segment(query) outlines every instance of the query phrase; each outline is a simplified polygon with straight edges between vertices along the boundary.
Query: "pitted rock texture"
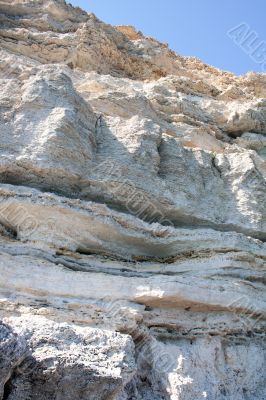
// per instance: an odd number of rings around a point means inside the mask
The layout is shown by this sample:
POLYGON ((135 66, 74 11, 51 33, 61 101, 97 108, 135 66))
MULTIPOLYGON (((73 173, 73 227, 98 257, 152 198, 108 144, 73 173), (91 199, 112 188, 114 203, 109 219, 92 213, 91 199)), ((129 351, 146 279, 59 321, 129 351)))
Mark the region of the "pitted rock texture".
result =
MULTIPOLYGON (((113 399, 123 388, 125 382, 130 380, 135 371, 135 364, 133 348, 133 342, 130 336, 122 335, 118 333, 82 327, 76 327, 61 323, 57 324, 42 317, 29 316, 25 318, 10 318, 8 326, 3 326, 2 330, 10 329, 12 334, 17 336, 17 344, 22 337, 26 345, 25 347, 27 351, 13 370, 12 376, 5 382, 4 393, 4 398, 15 399, 70 399, 76 398, 81 399, 113 399)), ((14 351, 11 340, 6 344, 7 350, 12 349, 17 356, 18 351, 14 351)), ((3 353, 8 354, 4 347, 3 353)))
POLYGON ((0 318, 0 400, 54 399, 161 400, 265 400, 266 244, 266 75, 251 73, 238 77, 205 64, 195 58, 179 56, 153 38, 148 38, 130 26, 109 26, 95 17, 60 0, 0 0, 0 318))

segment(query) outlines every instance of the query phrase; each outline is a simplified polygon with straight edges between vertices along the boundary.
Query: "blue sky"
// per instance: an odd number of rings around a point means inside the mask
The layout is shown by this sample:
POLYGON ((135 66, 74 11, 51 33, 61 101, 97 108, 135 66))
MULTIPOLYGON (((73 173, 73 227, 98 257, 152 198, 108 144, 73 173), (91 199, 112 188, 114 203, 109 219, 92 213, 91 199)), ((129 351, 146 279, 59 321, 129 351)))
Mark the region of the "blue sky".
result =
POLYGON ((233 72, 239 75, 251 71, 266 72, 266 0, 171 0, 70 0, 66 0, 74 6, 78 6, 88 11, 95 13, 97 17, 105 22, 115 25, 133 25, 147 36, 152 36, 163 42, 167 42, 171 48, 181 55, 195 56, 207 63, 222 69, 233 72), (233 30, 230 38, 226 32, 238 26, 240 28, 233 30))

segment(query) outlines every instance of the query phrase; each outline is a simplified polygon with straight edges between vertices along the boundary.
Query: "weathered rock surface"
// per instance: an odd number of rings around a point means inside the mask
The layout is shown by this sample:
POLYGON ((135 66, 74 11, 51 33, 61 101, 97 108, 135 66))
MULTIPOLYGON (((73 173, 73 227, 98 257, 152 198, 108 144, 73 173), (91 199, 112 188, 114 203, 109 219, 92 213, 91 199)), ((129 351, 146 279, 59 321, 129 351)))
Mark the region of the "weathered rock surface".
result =
POLYGON ((18 357, 18 345, 20 338, 24 339, 26 351, 20 361, 13 370, 12 374, 5 384, 4 391, 4 398, 15 399, 71 399, 75 398, 82 399, 112 399, 122 390, 125 383, 131 379, 135 371, 135 364, 133 348, 133 342, 130 336, 122 335, 118 333, 82 327, 76 327, 62 323, 58 324, 41 317, 26 316, 22 318, 16 317, 9 319, 9 326, 2 325, 3 336, 10 328, 10 340, 4 340, 3 354, 7 355, 13 351, 18 357), (16 334, 18 340, 13 343, 16 334))
POLYGON ((266 75, 250 73, 241 77, 211 67, 194 58, 177 56, 165 45, 143 35, 132 27, 113 27, 100 21, 93 15, 68 5, 62 0, 0 0, 0 311, 0 399, 5 400, 51 399, 162 400, 265 400, 266 250, 266 75))

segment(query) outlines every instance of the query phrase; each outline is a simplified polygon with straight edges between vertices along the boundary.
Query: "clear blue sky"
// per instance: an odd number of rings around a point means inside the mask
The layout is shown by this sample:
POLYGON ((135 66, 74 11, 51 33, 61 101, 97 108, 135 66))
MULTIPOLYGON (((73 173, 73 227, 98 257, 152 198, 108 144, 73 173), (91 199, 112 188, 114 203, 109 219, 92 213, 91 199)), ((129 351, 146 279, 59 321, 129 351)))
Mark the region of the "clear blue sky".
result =
MULTIPOLYGON (((90 12, 95 13, 97 17, 105 22, 115 25, 133 25, 147 36, 152 36, 163 42, 167 42, 171 48, 181 55, 195 56, 209 64, 238 74, 242 74, 251 71, 266 72, 266 50, 265 54, 265 68, 250 55, 252 51, 258 45, 266 43, 266 0, 161 0, 66 0, 74 6, 78 6, 90 12), (245 51, 240 47, 227 35, 227 31, 242 23, 247 23, 254 32, 252 38, 257 41, 250 47, 245 51)), ((246 30, 245 35, 249 34, 246 30)))

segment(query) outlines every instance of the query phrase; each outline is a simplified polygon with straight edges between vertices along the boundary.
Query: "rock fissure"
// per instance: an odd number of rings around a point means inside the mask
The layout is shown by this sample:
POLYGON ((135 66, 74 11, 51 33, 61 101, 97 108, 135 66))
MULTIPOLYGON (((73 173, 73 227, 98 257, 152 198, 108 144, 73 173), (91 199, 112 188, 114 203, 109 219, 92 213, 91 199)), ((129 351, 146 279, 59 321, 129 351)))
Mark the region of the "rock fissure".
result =
POLYGON ((0 0, 0 319, 0 400, 192 400, 204 398, 215 400, 265 400, 266 256, 266 140, 266 74, 249 73, 238 77, 205 64, 196 58, 177 55, 164 44, 128 26, 113 27, 62 0, 0 0))

